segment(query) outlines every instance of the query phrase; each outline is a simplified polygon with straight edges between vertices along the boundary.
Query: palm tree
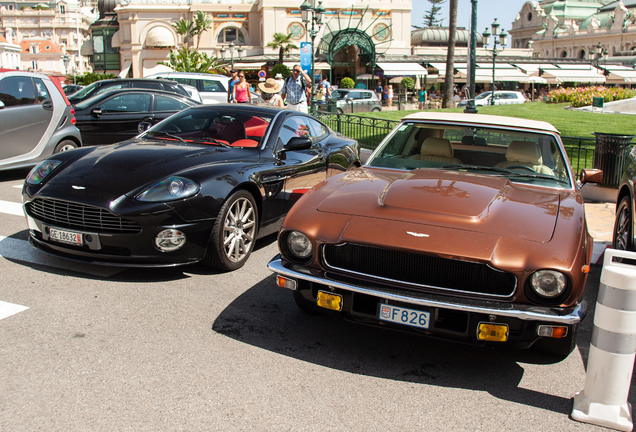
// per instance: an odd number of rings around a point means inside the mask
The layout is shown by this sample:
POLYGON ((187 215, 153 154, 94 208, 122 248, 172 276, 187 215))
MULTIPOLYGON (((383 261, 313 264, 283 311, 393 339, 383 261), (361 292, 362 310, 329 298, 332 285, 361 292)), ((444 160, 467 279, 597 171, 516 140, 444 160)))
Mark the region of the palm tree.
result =
POLYGON ((176 22, 172 25, 175 30, 178 34, 182 36, 184 46, 188 47, 187 46, 194 36, 195 24, 193 21, 187 20, 184 18, 182 18, 176 22))
POLYGON ((442 105, 445 108, 450 108, 454 107, 453 95, 454 85, 454 79, 453 75, 454 69, 454 56, 456 36, 458 0, 449 0, 449 36, 446 67, 444 95, 442 105))
POLYGON ((198 51, 202 33, 210 29, 212 25, 212 20, 210 16, 199 10, 195 19, 194 20, 194 30, 192 31, 192 35, 197 37, 197 43, 196 48, 198 51))
POLYGON ((274 33, 273 36, 274 40, 265 46, 275 49, 279 49, 279 63, 283 65, 283 60, 284 56, 288 56, 292 49, 298 49, 298 46, 297 46, 291 42, 292 38, 292 33, 286 35, 282 33, 274 33))

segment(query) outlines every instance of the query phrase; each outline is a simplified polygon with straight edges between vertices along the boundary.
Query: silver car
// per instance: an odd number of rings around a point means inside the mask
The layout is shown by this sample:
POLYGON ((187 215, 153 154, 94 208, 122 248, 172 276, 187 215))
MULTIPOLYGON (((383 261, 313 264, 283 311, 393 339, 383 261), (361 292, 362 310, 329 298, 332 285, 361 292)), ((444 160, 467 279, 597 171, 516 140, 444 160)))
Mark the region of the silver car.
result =
MULTIPOLYGON (((495 96, 494 105, 516 104, 525 103, 526 99, 522 93, 518 91, 496 91, 495 96)), ((491 93, 493 92, 488 91, 480 94, 476 96, 475 101, 475 106, 486 106, 491 105, 491 99, 492 101, 491 93)), ((467 105, 467 101, 466 100, 458 102, 458 107, 463 107, 467 105)))
POLYGON ((336 107, 338 113, 374 112, 381 111, 381 104, 374 91, 359 89, 340 89, 332 91, 331 104, 335 101, 336 107))
POLYGON ((72 149, 82 145, 81 133, 75 125, 74 109, 65 96, 58 80, 42 74, 22 71, 0 69, 0 144, 0 169, 11 169, 32 166, 56 153, 72 149))

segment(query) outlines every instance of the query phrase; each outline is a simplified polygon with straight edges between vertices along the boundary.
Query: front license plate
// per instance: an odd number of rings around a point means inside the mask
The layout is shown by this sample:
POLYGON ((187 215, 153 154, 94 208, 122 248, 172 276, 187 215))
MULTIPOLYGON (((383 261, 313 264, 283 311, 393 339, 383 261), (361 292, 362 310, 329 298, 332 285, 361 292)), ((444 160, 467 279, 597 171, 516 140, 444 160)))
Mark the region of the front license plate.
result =
POLYGON ((51 228, 49 230, 49 238, 54 241, 68 243, 78 245, 83 245, 83 234, 51 228))
POLYGON ((378 318, 381 320, 421 328, 428 329, 430 324, 430 313, 428 312, 416 310, 385 304, 381 304, 379 310, 379 314, 378 318))

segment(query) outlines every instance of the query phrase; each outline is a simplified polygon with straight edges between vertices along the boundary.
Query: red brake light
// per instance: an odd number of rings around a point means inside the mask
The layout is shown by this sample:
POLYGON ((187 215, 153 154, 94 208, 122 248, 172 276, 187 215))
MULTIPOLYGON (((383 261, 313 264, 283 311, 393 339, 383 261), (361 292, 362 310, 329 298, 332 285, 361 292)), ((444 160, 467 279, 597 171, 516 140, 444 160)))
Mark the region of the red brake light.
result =
POLYGON ((73 116, 75 113, 75 109, 73 108, 72 107, 70 112, 73 116))
POLYGON ((74 126, 76 123, 76 118, 74 117, 72 117, 71 122, 74 126))

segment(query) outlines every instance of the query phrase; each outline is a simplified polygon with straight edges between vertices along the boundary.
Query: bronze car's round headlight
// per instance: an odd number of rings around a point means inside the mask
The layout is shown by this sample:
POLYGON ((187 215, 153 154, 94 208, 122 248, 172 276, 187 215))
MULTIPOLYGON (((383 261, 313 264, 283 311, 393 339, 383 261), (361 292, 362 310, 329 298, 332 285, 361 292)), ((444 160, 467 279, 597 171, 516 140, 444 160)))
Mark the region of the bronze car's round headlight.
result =
POLYGON ((310 240, 307 236, 300 232, 296 231, 290 231, 286 236, 285 241, 288 251, 292 258, 301 261, 306 261, 312 256, 313 252, 313 248, 312 244, 310 240))
POLYGON ((555 298, 564 292, 567 286, 567 279, 565 275, 557 271, 551 270, 539 270, 532 275, 530 280, 531 286, 535 293, 544 298, 555 298))

